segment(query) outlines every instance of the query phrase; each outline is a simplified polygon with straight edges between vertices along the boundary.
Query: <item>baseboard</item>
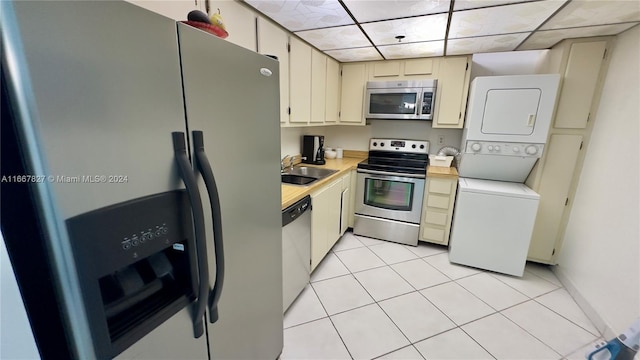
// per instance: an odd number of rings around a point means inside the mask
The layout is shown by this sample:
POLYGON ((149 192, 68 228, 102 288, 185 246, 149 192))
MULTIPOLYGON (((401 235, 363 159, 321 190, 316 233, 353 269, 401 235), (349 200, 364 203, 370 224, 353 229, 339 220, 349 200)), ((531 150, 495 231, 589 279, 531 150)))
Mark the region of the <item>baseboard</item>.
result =
POLYGON ((614 332, 608 324, 604 321, 600 315, 584 296, 579 291, 570 279, 564 272, 560 266, 550 266, 551 269, 573 298, 578 305, 603 337, 607 341, 617 336, 618 334, 614 332))

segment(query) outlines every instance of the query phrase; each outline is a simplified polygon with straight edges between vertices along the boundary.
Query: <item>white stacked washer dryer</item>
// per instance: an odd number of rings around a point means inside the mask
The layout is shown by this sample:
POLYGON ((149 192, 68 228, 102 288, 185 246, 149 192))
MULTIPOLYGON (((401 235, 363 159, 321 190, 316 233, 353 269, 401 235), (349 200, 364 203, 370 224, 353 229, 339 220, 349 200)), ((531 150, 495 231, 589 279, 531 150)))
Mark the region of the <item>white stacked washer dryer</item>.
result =
POLYGON ((462 155, 458 169, 460 176, 450 241, 449 257, 451 262, 517 276, 523 275, 528 250, 540 196, 523 184, 536 162, 543 153, 554 109, 559 83, 559 74, 547 75, 528 75, 481 77, 474 79, 471 85, 467 117, 461 143, 462 155))

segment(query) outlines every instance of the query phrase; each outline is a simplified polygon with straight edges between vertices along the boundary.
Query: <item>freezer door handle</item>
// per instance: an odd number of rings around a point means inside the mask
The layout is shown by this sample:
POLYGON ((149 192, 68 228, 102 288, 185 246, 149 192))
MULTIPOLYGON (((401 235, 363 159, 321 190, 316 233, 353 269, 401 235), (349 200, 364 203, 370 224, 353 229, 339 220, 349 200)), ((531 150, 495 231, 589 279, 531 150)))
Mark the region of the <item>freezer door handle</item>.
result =
POLYGON ((198 338, 204 334, 204 315, 209 293, 209 274, 208 269, 204 219, 204 215, 201 198, 199 193, 196 179, 187 156, 185 138, 183 132, 172 132, 174 150, 174 154, 178 167, 180 175, 185 185, 191 204, 193 216, 197 258, 198 277, 199 287, 197 297, 197 302, 193 314, 194 337, 198 338))
POLYGON ((218 305, 224 281, 225 267, 224 260, 223 237, 221 217, 221 210, 218 190, 211 166, 205 152, 204 146, 203 131, 192 131, 193 143, 197 169, 201 174, 205 183, 209 197, 212 215, 213 231, 214 238, 213 241, 215 251, 216 273, 214 286, 209 295, 209 304, 208 302, 210 323, 215 323, 218 319, 218 305))

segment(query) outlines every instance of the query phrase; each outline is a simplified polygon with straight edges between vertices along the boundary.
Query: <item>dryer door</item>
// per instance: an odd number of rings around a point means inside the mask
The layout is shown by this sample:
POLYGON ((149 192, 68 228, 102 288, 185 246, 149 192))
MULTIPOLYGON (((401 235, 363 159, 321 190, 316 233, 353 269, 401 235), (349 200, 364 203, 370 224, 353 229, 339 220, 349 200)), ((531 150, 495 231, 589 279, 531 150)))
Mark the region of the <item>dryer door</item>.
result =
POLYGON ((523 135, 531 135, 534 130, 541 94, 541 90, 536 88, 525 88, 521 89, 491 89, 487 93, 481 128, 481 133, 486 134, 523 135))

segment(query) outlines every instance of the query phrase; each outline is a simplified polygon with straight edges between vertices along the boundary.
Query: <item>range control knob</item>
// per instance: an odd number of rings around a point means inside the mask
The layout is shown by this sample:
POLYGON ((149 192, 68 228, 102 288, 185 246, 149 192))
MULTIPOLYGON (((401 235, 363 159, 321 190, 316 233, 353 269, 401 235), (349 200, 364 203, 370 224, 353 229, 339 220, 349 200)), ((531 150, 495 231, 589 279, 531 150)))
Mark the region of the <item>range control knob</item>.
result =
POLYGON ((479 143, 475 143, 471 145, 471 150, 472 150, 476 152, 480 151, 482 148, 481 144, 479 143))
POLYGON ((373 142, 373 146, 376 147, 378 145, 377 142, 373 142))
POLYGON ((499 152, 501 149, 502 148, 498 145, 497 144, 494 148, 495 151, 499 152))
POLYGON ((513 147, 513 151, 514 153, 518 153, 520 152, 520 148, 518 147, 513 147))
POLYGON ((420 149, 424 149, 425 147, 426 146, 422 144, 421 146, 420 144, 420 149))
POLYGON ((383 143, 382 141, 380 144, 381 147, 384 147, 385 145, 384 141, 383 143))
POLYGON ((415 143, 414 145, 413 143, 412 148, 415 149, 416 147, 415 143))
POLYGON ((489 151, 493 151, 494 150, 494 146, 492 145, 488 145, 487 148, 489 151))
POLYGON ((526 154, 530 155, 534 155, 537 154, 538 150, 536 146, 530 145, 531 146, 527 146, 525 150, 526 154))

